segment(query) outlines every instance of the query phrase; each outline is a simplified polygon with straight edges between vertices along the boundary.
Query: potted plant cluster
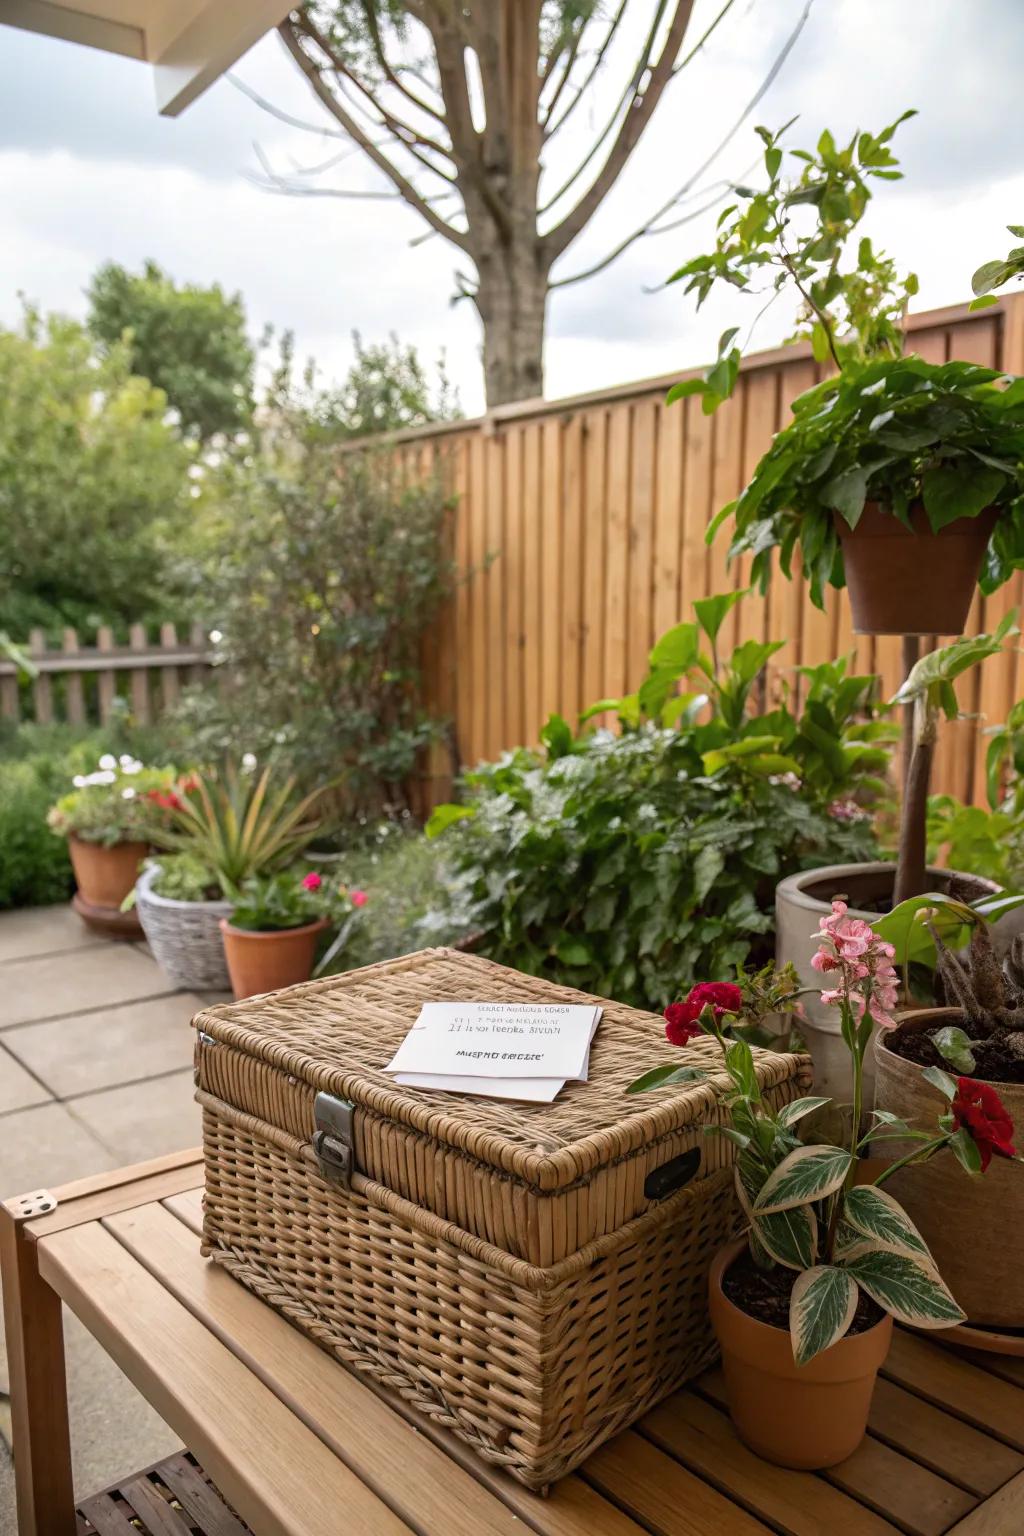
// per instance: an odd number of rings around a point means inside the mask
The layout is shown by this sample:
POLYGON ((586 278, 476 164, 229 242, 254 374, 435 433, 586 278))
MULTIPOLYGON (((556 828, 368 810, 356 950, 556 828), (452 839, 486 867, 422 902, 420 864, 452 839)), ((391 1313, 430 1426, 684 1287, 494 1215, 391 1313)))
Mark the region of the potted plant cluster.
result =
POLYGON ((148 768, 130 755, 103 754, 95 771, 74 776, 72 789, 51 808, 46 819, 54 833, 67 839, 77 890, 72 905, 89 927, 110 937, 133 939, 142 935, 136 916, 122 911, 123 902, 132 889, 148 849, 153 820, 149 796, 167 791, 174 780, 173 770, 148 768))
MULTIPOLYGON (((840 1014, 842 1035, 851 1058, 855 1102, 849 1145, 804 1144, 797 1133, 801 1121, 830 1102, 822 1097, 802 1098, 773 1113, 762 1099, 748 1041, 726 1035, 729 1024, 746 1006, 740 987, 712 984, 696 988, 665 1031, 677 1044, 707 1030, 722 1046, 725 1081, 722 1096, 731 1122, 720 1130, 736 1147, 735 1181, 748 1232, 716 1256, 709 1277, 710 1314, 722 1351, 730 1411, 740 1437, 759 1455, 784 1466, 812 1469, 835 1465, 853 1452, 865 1433, 875 1379, 888 1351, 894 1318, 914 1328, 946 1329, 961 1322, 966 1314, 942 1278, 920 1230, 885 1186, 895 1175, 950 1154, 972 1174, 984 1168, 985 1133, 959 1090, 929 1131, 910 1128, 894 1111, 876 1110, 866 1131, 861 1124, 864 1057, 875 1025, 892 1028, 897 986, 893 947, 837 900, 819 926, 815 970, 828 981, 822 995, 840 1014), (896 1141, 910 1145, 902 1157, 881 1167, 865 1156, 896 1141)), ((671 1063, 644 1074, 629 1091, 647 1091, 708 1075, 700 1069, 671 1063)), ((932 1067, 922 1069, 939 1088, 949 1086, 945 1072, 932 1067)))
POLYGON ((142 926, 153 953, 176 986, 191 990, 227 990, 230 984, 220 922, 230 917, 245 881, 285 869, 308 847, 320 825, 313 813, 316 793, 296 799, 294 779, 276 781, 269 767, 260 771, 229 762, 219 769, 189 775, 151 801, 162 814, 150 838, 161 852, 141 874, 134 895, 142 926))
POLYGON ((946 1098, 972 1133, 973 1145, 964 1143, 974 1168, 988 1176, 966 1199, 955 1186, 949 1164, 940 1159, 909 1179, 900 1169, 892 1185, 921 1232, 979 1335, 974 1342, 1024 1352, 1024 1172, 1015 1164, 1014 1125, 1024 1126, 1024 938, 1017 937, 1002 960, 996 955, 987 923, 972 921, 969 955, 957 954, 960 929, 942 934, 938 924, 956 908, 929 906, 927 896, 918 903, 912 933, 930 935, 939 995, 946 1006, 908 1010, 895 1029, 882 1032, 875 1041, 878 1109, 922 1132, 946 1098))
POLYGON ((255 876, 243 882, 230 916, 219 920, 228 970, 235 999, 261 994, 309 979, 318 943, 330 927, 338 933, 322 964, 339 951, 348 935, 354 916, 366 904, 366 893, 359 889, 348 890, 334 875, 324 876, 314 869, 305 873, 292 869, 269 875, 255 876))

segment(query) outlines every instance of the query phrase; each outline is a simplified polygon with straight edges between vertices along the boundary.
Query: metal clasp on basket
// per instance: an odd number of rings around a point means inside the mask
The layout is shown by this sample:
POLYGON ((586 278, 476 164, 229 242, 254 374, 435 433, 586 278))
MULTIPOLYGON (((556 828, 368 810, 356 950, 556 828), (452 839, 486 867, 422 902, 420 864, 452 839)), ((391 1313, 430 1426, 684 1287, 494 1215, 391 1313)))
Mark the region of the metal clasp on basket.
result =
POLYGON ((316 1128, 312 1145, 321 1175, 325 1180, 349 1187, 354 1166, 353 1147, 353 1103, 320 1091, 316 1097, 314 1109, 316 1128))

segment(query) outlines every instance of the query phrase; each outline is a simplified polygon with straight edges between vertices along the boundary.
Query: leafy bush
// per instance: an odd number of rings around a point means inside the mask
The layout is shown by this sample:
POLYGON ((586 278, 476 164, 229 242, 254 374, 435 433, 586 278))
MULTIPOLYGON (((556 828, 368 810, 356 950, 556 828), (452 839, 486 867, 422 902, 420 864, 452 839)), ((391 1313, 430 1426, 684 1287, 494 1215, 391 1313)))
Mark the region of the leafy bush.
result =
POLYGON ((306 788, 337 783, 334 805, 338 819, 404 805, 404 785, 420 751, 442 729, 420 706, 420 651, 422 636, 452 584, 452 565, 445 552, 447 498, 433 482, 408 488, 395 484, 391 466, 361 453, 342 453, 307 423, 247 463, 231 463, 221 476, 222 533, 209 561, 204 590, 211 625, 222 635, 222 659, 230 672, 230 688, 195 700, 183 724, 198 730, 199 757, 246 752, 283 761, 306 788))
POLYGON ((752 695, 775 645, 747 642, 719 665, 700 650, 705 638, 714 647, 722 620, 737 595, 696 604, 699 625, 678 625, 652 651, 650 672, 637 693, 617 702, 622 731, 572 729, 554 716, 542 732, 543 752, 520 749, 465 776, 469 804, 439 808, 428 830, 435 835, 451 825, 449 855, 465 917, 486 930, 484 952, 497 960, 629 1002, 661 1009, 695 980, 721 976, 766 958, 772 943, 775 883, 796 869, 870 857, 876 852, 869 809, 883 794, 889 726, 872 718, 875 679, 848 676, 843 661, 805 671, 805 703, 797 714, 786 700, 762 715, 752 711, 752 695), (701 691, 677 688, 695 676, 701 691))
POLYGON ((30 310, 20 332, 0 331, 0 628, 22 639, 31 626, 143 620, 159 609, 168 617, 167 553, 189 522, 189 450, 165 420, 166 400, 162 392, 132 374, 126 348, 118 345, 98 359, 86 331, 74 321, 53 317, 45 324, 30 310))
POLYGON ((84 841, 109 847, 124 841, 147 841, 158 803, 166 798, 174 783, 174 771, 170 768, 148 768, 129 754, 103 753, 96 769, 86 774, 74 774, 73 789, 60 797, 48 813, 47 822, 52 832, 61 837, 74 836, 84 841))

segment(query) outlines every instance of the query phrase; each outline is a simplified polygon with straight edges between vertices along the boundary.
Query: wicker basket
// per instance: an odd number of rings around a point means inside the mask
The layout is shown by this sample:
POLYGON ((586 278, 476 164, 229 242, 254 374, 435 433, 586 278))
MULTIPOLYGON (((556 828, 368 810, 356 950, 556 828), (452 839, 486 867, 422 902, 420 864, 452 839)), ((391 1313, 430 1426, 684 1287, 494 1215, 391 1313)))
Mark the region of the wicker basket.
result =
MULTIPOLYGON (((630 1099, 623 1087, 665 1050, 660 1019, 608 1002, 591 1051, 589 1083, 568 1085, 553 1105, 522 1104, 399 1088, 381 1071, 425 1000, 588 1001, 582 995, 463 954, 437 949, 246 1002, 207 1009, 198 1015, 197 1070, 206 1156, 204 1250, 345 1362, 394 1389, 530 1487, 542 1487, 573 1469, 600 1443, 700 1369, 713 1355, 705 1298, 710 1260, 736 1227, 729 1143, 702 1133, 720 1114, 714 1086, 693 1084, 630 1099), (353 1171, 339 1183, 314 1152, 317 1094, 351 1103, 353 1171)), ((757 1072, 772 1101, 781 1106, 807 1089, 807 1059, 756 1052, 757 1072)), ((688 1060, 717 1067, 716 1048, 703 1042, 687 1049, 688 1060)))
POLYGON ((188 902, 161 897, 151 889, 160 869, 158 862, 145 868, 136 885, 136 907, 145 937, 156 959, 177 988, 189 990, 229 991, 230 985, 219 922, 222 917, 230 917, 233 907, 230 901, 188 902))

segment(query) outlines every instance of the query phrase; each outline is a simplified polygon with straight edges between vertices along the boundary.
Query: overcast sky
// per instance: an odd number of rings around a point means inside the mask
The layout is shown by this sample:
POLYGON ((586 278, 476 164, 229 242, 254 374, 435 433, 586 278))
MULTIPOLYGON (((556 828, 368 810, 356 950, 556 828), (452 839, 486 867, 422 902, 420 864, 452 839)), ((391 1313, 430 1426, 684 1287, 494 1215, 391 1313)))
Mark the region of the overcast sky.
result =
MULTIPOLYGON (((424 227, 403 203, 274 196, 246 179, 259 169, 254 143, 278 169, 310 166, 337 151, 337 141, 285 127, 223 79, 176 122, 157 117, 148 70, 139 64, 0 26, 0 325, 17 321, 20 291, 46 308, 81 314, 90 273, 105 259, 135 267, 151 255, 181 281, 218 282, 244 296, 254 336, 268 323, 295 331, 300 355, 313 354, 328 379, 348 365, 353 327, 373 341, 393 330, 432 360, 443 346, 466 410, 482 406, 478 323, 470 304, 450 305, 459 254, 437 238, 411 246, 424 227)), ((789 143, 812 143, 826 123, 839 138, 859 126, 877 129, 911 105, 921 113, 897 135, 907 180, 882 188, 870 212, 867 232, 921 278, 921 309, 964 299, 973 267, 1004 250, 1006 222, 1024 222, 1024 135, 1019 98, 1024 69, 1023 0, 814 0, 808 21, 774 84, 701 184, 746 172, 758 152, 753 123, 780 124, 799 112, 789 143)), ((601 276, 553 295, 549 308, 546 394, 558 396, 702 363, 724 325, 754 318, 732 293, 696 315, 677 289, 656 291, 670 272, 713 239, 714 213, 673 233, 640 242, 601 276)), ((739 0, 705 49, 674 83, 617 190, 556 270, 556 277, 590 264, 685 182, 743 112, 800 17, 806 0, 739 0)), ((329 126, 277 37, 270 35, 237 64, 234 74, 286 111, 329 126)), ((591 111, 580 110, 550 172, 555 179, 592 138, 617 82, 610 73, 591 111)), ((384 179, 358 155, 318 184, 381 190, 384 179)), ((771 345, 785 334, 786 315, 773 311, 755 333, 758 344, 771 345)), ((695 40, 722 0, 697 0, 689 37, 695 40)), ((638 29, 653 0, 633 0, 638 29)))

